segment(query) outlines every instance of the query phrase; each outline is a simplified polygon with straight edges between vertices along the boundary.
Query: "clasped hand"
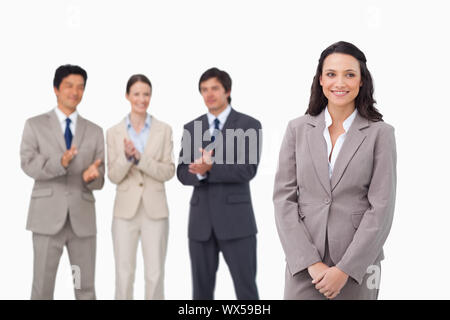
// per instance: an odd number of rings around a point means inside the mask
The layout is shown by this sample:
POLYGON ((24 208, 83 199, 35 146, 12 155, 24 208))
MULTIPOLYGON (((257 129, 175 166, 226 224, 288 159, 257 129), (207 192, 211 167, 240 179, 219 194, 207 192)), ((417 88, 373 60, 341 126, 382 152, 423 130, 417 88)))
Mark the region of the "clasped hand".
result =
POLYGON ((308 267, 308 271, 312 278, 313 278, 312 283, 315 284, 315 288, 328 299, 334 299, 340 292, 346 283, 348 279, 348 275, 335 266, 329 267, 321 261, 315 264, 308 267))

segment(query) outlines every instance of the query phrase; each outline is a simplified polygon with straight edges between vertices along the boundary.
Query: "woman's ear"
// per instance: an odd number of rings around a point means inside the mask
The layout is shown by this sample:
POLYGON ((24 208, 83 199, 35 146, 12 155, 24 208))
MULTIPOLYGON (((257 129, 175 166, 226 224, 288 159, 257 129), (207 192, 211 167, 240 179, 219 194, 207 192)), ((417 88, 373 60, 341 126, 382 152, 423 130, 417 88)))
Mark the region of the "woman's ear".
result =
POLYGON ((323 86, 322 83, 322 77, 320 74, 319 78, 319 82, 321 86, 323 86))

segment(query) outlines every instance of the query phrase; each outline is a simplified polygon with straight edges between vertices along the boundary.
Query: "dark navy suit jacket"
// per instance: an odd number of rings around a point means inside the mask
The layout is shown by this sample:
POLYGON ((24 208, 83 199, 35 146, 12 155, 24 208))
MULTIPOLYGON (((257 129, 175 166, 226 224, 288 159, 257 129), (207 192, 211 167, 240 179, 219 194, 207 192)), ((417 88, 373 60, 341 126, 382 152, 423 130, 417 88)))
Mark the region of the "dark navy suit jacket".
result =
MULTIPOLYGON (((213 230, 218 240, 228 240, 240 238, 256 234, 257 230, 252 204, 249 182, 256 174, 261 152, 261 122, 247 115, 238 112, 232 109, 222 129, 223 141, 216 148, 215 155, 219 155, 217 149, 223 150, 223 164, 215 163, 207 174, 207 179, 199 180, 196 175, 188 171, 189 163, 179 163, 177 169, 177 177, 182 184, 195 186, 190 202, 188 237, 193 240, 204 241, 209 239, 213 230), (256 134, 257 143, 250 149, 250 141, 248 137, 241 141, 245 141, 245 149, 238 145, 238 138, 234 137, 234 155, 228 158, 233 159, 233 164, 227 164, 226 141, 227 129, 242 129, 245 133, 249 129, 256 134), (245 151, 245 164, 238 164, 238 150, 245 151), (250 161, 253 157, 249 154, 250 150, 256 151, 256 161, 250 161)), ((209 131, 209 122, 206 114, 186 124, 184 128, 190 135, 183 134, 183 145, 189 146, 189 141, 185 141, 190 138, 191 162, 202 155, 195 149, 194 138, 194 121, 201 121, 201 133, 210 138, 209 131)), ((201 146, 205 148, 212 141, 204 141, 201 146)), ((183 148, 180 153, 180 161, 183 156, 183 148)))

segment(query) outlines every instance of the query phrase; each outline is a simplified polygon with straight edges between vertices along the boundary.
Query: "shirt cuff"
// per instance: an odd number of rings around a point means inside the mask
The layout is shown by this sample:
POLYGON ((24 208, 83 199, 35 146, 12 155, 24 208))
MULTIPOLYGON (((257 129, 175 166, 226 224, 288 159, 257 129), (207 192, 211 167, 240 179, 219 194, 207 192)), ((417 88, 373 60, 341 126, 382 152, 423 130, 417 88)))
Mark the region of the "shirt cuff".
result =
POLYGON ((207 178, 207 177, 208 176, 204 175, 197 174, 198 181, 199 180, 203 180, 207 178))

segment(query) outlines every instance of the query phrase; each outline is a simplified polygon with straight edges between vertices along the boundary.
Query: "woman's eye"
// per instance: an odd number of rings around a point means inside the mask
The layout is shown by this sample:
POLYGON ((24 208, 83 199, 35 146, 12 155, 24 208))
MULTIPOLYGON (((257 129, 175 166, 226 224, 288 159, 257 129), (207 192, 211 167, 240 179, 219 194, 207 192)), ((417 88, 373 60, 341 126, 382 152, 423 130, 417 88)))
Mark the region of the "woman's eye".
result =
POLYGON ((347 77, 351 78, 356 76, 354 75, 356 74, 351 73, 346 75, 348 76, 347 77))
POLYGON ((335 76, 333 75, 335 74, 330 72, 326 74, 329 78, 330 77, 335 76))

